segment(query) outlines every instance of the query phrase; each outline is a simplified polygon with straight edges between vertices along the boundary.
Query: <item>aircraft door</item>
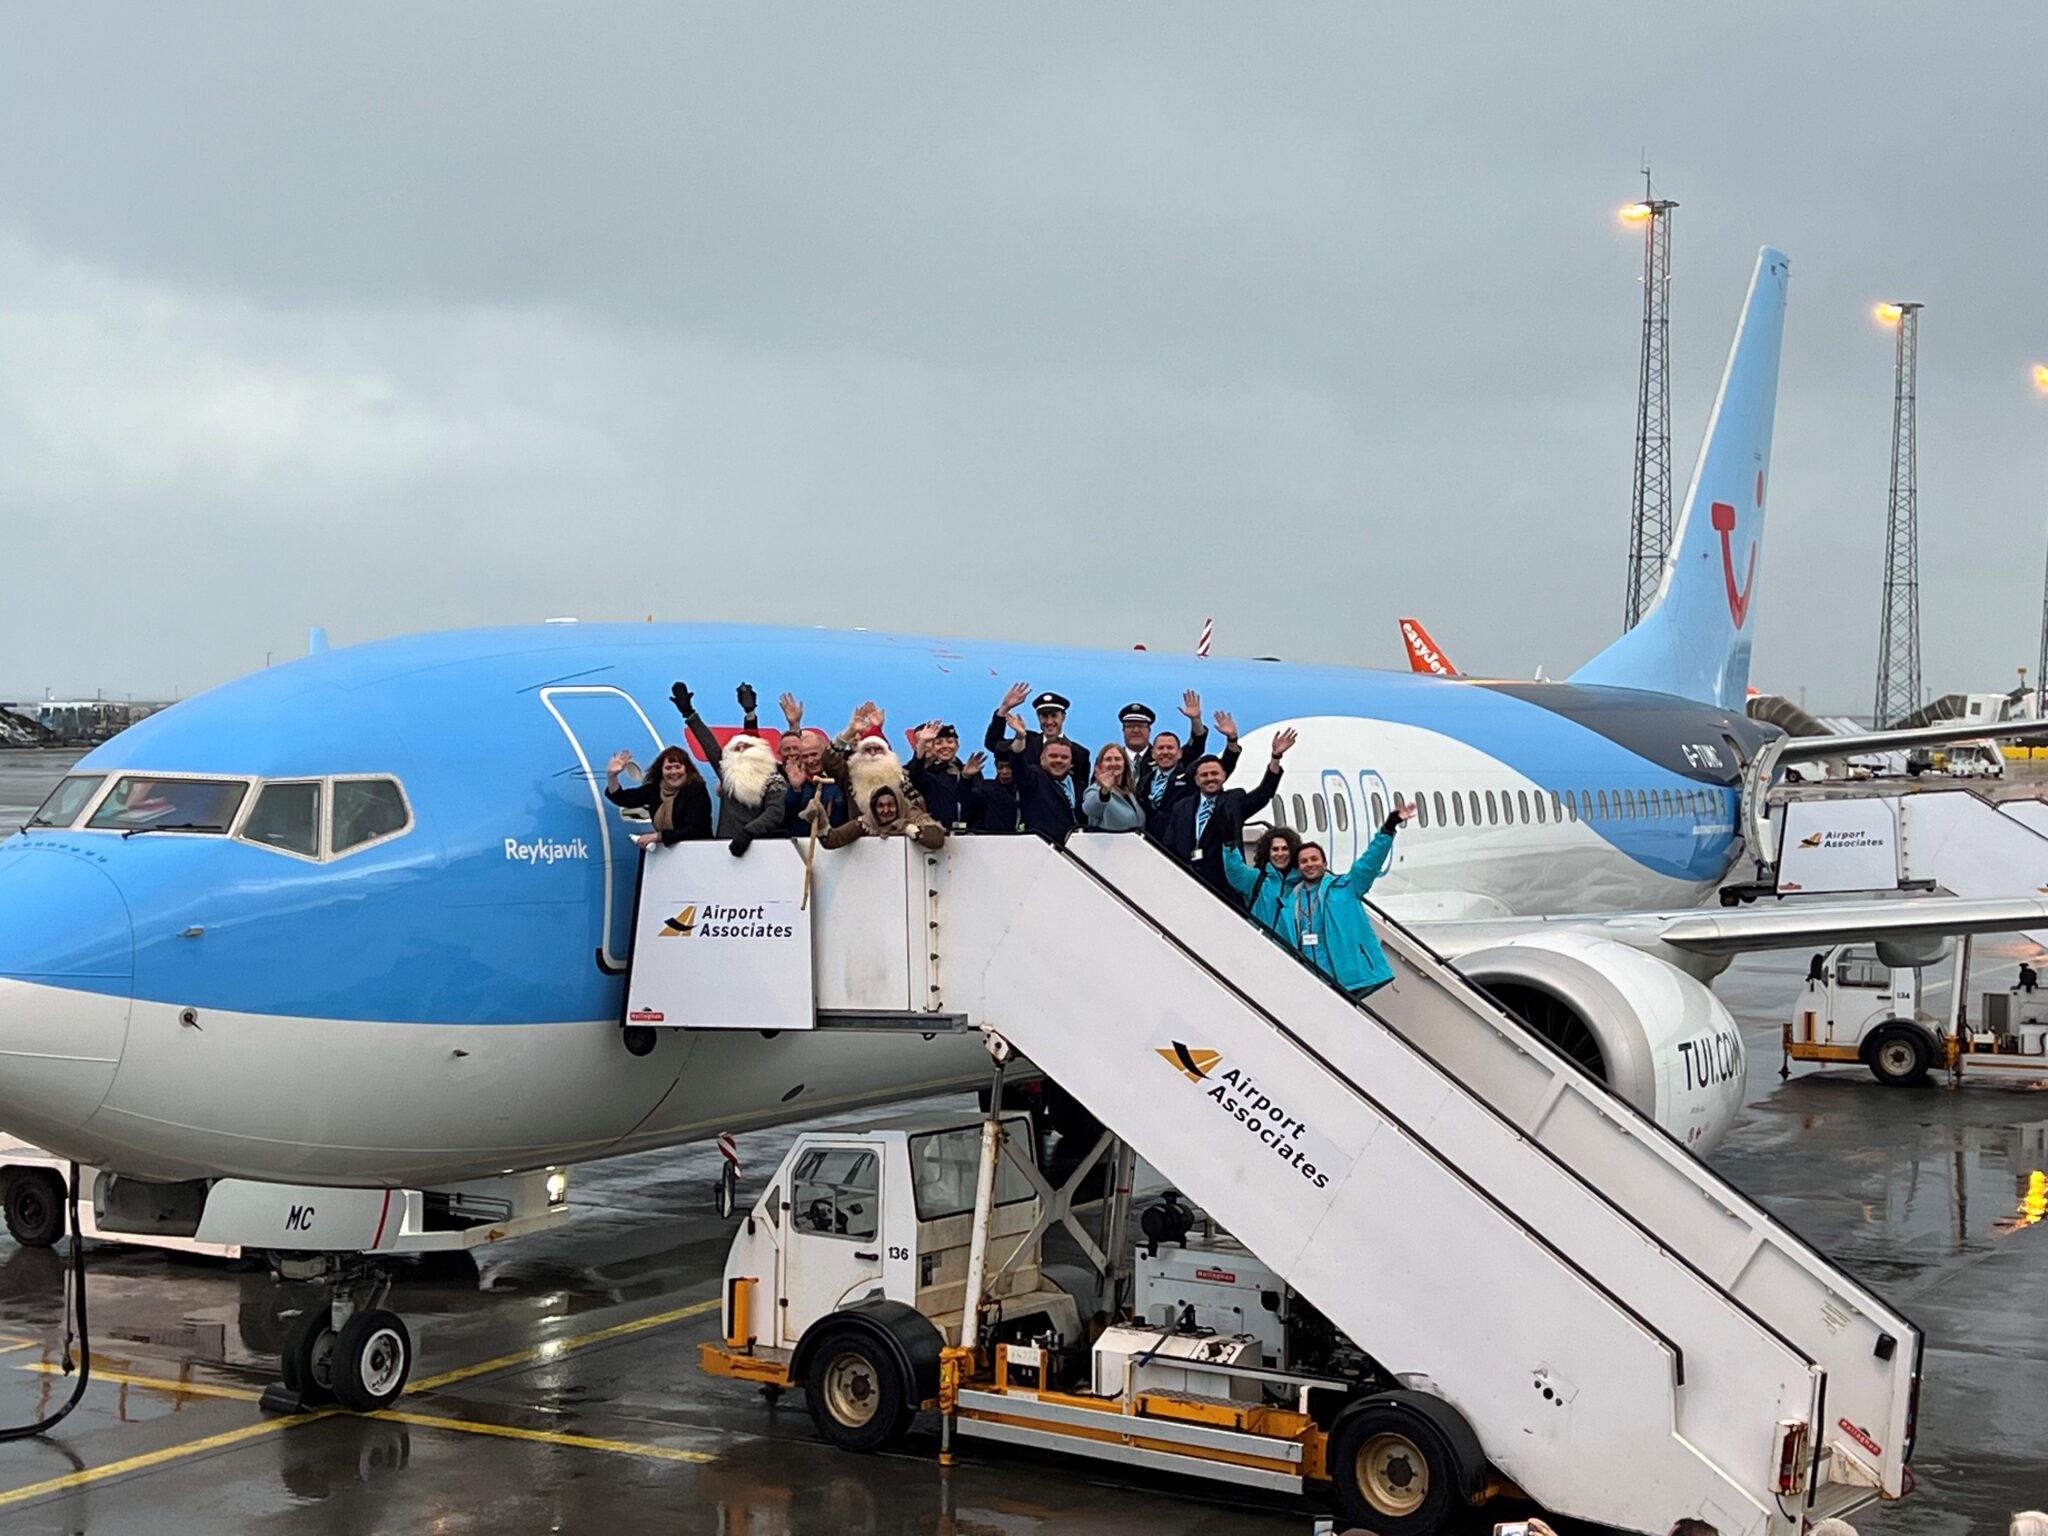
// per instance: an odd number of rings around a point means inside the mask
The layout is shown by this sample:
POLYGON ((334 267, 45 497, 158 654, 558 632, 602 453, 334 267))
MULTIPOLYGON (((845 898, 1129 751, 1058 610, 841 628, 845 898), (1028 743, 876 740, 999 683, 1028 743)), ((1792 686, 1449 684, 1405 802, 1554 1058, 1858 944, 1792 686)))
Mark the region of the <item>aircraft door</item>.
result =
POLYGON ((1360 811, 1347 777, 1341 770, 1325 768, 1321 775, 1322 787, 1329 802, 1331 823, 1326 837, 1329 862, 1340 869, 1349 867, 1363 846, 1360 811))
POLYGON ((791 1163, 785 1238, 778 1251, 777 1305, 779 1344, 793 1348, 807 1325, 882 1282, 880 1151, 875 1145, 817 1143, 806 1147, 791 1163))
POLYGON ((608 969, 623 970, 631 945, 630 930, 640 857, 632 836, 646 824, 625 821, 603 797, 609 759, 620 748, 630 749, 643 770, 666 744, 635 700, 618 687, 570 685, 540 689, 540 699, 567 737, 575 757, 560 776, 574 781, 569 792, 590 805, 602 858, 602 902, 595 935, 598 953, 608 969))

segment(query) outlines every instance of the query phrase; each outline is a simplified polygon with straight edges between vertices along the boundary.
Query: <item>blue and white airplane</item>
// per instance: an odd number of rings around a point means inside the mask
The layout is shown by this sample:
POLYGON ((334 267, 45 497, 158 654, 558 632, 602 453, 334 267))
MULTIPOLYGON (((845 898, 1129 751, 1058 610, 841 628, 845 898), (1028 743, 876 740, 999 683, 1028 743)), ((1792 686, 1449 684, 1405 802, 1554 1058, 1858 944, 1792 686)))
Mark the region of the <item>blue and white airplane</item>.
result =
MULTIPOLYGON (((417 1188, 643 1149, 981 1082, 986 1062, 973 1039, 663 1032, 648 1056, 621 1044, 621 980, 592 956, 623 964, 639 856, 628 825, 600 795, 606 759, 621 746, 645 759, 678 733, 666 696, 679 677, 710 699, 742 680, 805 697, 821 717, 874 697, 903 719, 952 718, 972 737, 1014 678, 1075 698, 1069 731, 1084 743, 1115 739, 1123 700, 1169 698, 1190 683, 1249 723, 1247 763, 1281 727, 1299 732, 1273 813, 1348 858, 1397 797, 1422 807, 1377 895, 1681 1137, 1710 1145, 1740 1103, 1741 1036, 1703 983, 1734 949, 1789 942, 1750 913, 1715 914, 1711 944, 1682 937, 1740 856, 1741 767, 1770 733, 1743 714, 1787 280, 1783 255, 1760 255, 1657 607, 1567 683, 1533 683, 910 636, 713 625, 558 625, 425 635, 329 650, 221 686, 147 719, 84 758, 22 832, 0 844, 0 1125, 67 1156, 138 1179, 417 1188), (1679 1017, 1712 1019, 1711 1044, 1676 1039, 1679 1017)), ((1793 944, 1873 932, 1868 908, 1810 913, 1793 944)), ((1886 902, 1881 932, 1945 932, 1938 902, 1886 902)))

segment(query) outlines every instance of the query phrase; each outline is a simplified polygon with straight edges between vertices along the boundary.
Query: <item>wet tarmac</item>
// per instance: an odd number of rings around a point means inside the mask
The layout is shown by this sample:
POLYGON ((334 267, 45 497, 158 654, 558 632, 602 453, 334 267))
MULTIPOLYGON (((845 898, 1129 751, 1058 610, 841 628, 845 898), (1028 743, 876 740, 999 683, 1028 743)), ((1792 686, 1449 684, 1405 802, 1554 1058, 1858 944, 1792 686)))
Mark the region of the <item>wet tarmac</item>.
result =
MULTIPOLYGON (((421 1357, 400 1410, 366 1419, 331 1413, 267 1419, 255 1407, 291 1315, 305 1297, 250 1266, 95 1243, 90 1251, 94 1380, 78 1410, 50 1437, 0 1446, 0 1530, 8 1533, 441 1532, 970 1533, 1308 1533, 1310 1508, 971 1445, 950 1475, 939 1472, 928 1426, 896 1454, 856 1459, 824 1446, 794 1394, 772 1408, 753 1390, 700 1376, 695 1347, 716 1329, 715 1292, 730 1229, 709 1208, 716 1151, 693 1146, 578 1169, 569 1224, 481 1255, 408 1267, 390 1302, 413 1326, 421 1357)), ((1803 954, 1746 959, 1719 983, 1749 1043, 1747 1110, 1713 1161, 1753 1195, 1905 1310, 1930 1336, 1913 1499, 1863 1512, 1859 1529, 1896 1536, 2002 1531, 2010 1512, 2048 1499, 2048 1082, 1888 1091, 1854 1068, 1778 1077, 1777 1027, 1805 972, 1803 954)), ((0 1236, 0 1422, 47 1413, 71 1390, 58 1366, 64 1323, 58 1252, 20 1250, 0 1236)), ((56 754, 0 753, 0 827, 17 827, 69 761, 56 754)), ((1980 942, 1979 988, 2004 985, 2025 945, 1980 942)), ((774 1166, 789 1132, 744 1138, 749 1187, 774 1166)))

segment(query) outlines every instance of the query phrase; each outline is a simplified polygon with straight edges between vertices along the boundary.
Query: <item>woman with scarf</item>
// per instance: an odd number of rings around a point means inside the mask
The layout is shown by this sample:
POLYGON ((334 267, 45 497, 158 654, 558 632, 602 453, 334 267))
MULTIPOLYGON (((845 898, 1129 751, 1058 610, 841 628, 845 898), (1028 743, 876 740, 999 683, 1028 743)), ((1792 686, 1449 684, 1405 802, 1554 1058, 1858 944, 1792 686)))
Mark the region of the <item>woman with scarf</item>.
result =
POLYGON ((620 750, 609 761, 605 795, 609 801, 623 807, 649 810, 653 831, 637 835, 635 840, 642 849, 689 840, 709 839, 712 834, 710 795, 704 781, 682 748, 671 746, 661 751, 639 785, 622 788, 620 774, 635 767, 630 751, 620 750))

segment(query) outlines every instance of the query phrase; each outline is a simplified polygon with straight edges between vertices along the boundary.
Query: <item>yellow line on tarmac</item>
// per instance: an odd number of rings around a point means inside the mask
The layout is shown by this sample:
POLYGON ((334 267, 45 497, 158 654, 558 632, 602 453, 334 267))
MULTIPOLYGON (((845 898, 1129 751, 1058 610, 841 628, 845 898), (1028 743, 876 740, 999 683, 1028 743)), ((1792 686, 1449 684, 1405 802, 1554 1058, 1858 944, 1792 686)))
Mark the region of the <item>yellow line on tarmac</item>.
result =
MULTIPOLYGON (((0 1508, 254 1441, 312 1421, 339 1415, 343 1409, 328 1407, 264 1420, 257 1423, 0 1492, 0 1508)), ((717 1297, 651 1316, 545 1344, 412 1382, 411 1391, 426 1391, 502 1369, 557 1357, 570 1351, 700 1315, 719 1306, 717 1297)), ((702 1462, 714 1459, 710 1454, 564 1433, 518 1429, 388 1411, 376 1417, 466 1432, 677 1461, 702 1462)), ((119 1373, 99 1371, 97 1378, 171 1391, 199 1391, 193 1384, 146 1378, 125 1378, 119 1373)), ((219 1388, 212 1395, 243 1395, 239 1389, 219 1388)))
POLYGON ((271 1419, 243 1427, 0 1492, 0 1506, 11 1505, 84 1486, 118 1476, 249 1442, 339 1411, 331 1408, 313 1412, 271 1419))
MULTIPOLYGON (((94 1367, 91 1381, 136 1386, 169 1393, 234 1399, 246 1401, 259 1401, 262 1395, 259 1391, 227 1385, 138 1375, 94 1367)), ((62 1365, 52 1362, 36 1362, 15 1367, 20 1370, 54 1375, 62 1372, 62 1365)))
POLYGON ((660 1446, 652 1444, 595 1437, 566 1432, 531 1429, 394 1410, 385 1410, 370 1416, 376 1419, 420 1427, 443 1429, 473 1434, 679 1462, 707 1463, 718 1459, 713 1453, 660 1446))
POLYGON ((24 1349, 33 1347, 40 1341, 36 1339, 7 1334, 0 1334, 0 1354, 12 1353, 24 1349))
POLYGON ((640 1332, 699 1315, 716 1308, 721 1304, 716 1297, 700 1302, 588 1333, 546 1343, 418 1380, 409 1384, 408 1393, 427 1392, 494 1371, 551 1359, 583 1347, 640 1332))

